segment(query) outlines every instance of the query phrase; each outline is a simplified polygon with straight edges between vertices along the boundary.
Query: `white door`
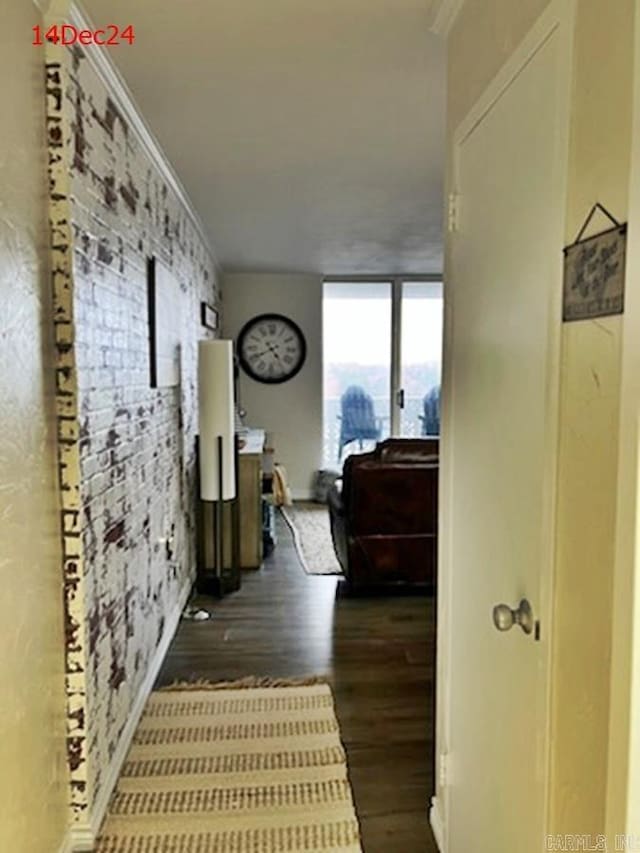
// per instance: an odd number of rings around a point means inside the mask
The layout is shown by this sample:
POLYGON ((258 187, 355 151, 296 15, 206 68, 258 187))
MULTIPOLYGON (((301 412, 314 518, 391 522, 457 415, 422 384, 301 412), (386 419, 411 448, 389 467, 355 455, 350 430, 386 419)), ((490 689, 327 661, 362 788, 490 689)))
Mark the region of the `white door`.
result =
POLYGON ((442 576, 448 599, 445 640, 448 658, 446 831, 448 853, 539 853, 544 850, 550 618, 549 595, 553 558, 553 509, 561 291, 567 129, 567 36, 549 18, 535 30, 484 101, 456 136, 454 181, 459 200, 459 226, 450 241, 445 356, 445 458, 443 464, 443 534, 445 538, 442 576), (503 602, 515 609, 522 598, 529 601, 541 633, 526 634, 518 624, 503 633, 494 626, 492 608, 503 602))

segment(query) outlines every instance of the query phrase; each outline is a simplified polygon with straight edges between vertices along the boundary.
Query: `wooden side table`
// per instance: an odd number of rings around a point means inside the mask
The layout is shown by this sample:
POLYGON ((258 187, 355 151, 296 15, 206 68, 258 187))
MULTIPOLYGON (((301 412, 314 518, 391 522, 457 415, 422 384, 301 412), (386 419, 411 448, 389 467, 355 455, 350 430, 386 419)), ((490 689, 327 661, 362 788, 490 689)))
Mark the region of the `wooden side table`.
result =
MULTIPOLYGON (((239 551, 239 568, 243 570, 258 569, 262 566, 263 554, 262 525, 262 457, 265 435, 263 430, 250 430, 247 434, 239 436, 245 443, 239 448, 237 477, 238 487, 237 502, 239 551)), ((198 500, 198 589, 204 593, 212 589, 218 584, 211 582, 215 566, 214 503, 198 500)), ((224 538, 223 545, 223 574, 233 569, 232 549, 232 502, 226 502, 223 511, 224 538)))

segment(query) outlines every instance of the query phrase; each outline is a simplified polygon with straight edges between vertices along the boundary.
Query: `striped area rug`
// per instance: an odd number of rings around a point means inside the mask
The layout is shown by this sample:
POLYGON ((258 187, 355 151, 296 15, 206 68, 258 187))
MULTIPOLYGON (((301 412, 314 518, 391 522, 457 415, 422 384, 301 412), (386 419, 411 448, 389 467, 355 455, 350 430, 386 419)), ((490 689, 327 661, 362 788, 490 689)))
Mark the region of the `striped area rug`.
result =
POLYGON ((331 691, 325 683, 300 686, 215 689, 216 685, 162 690, 151 694, 120 777, 97 848, 97 853, 294 853, 361 853, 358 826, 331 691))

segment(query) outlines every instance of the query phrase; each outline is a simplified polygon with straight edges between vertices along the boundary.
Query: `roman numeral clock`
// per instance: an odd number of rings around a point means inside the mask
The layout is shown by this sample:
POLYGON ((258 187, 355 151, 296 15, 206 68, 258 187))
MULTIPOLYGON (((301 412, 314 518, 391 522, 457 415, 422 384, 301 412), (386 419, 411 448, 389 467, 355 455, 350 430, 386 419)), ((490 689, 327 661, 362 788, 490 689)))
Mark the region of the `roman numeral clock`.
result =
POLYGON ((237 339, 237 352, 239 363, 248 376, 259 382, 273 384, 284 382, 292 378, 302 369, 306 356, 306 342, 300 327, 291 319, 280 314, 269 313, 259 315, 248 321, 241 330, 237 339))

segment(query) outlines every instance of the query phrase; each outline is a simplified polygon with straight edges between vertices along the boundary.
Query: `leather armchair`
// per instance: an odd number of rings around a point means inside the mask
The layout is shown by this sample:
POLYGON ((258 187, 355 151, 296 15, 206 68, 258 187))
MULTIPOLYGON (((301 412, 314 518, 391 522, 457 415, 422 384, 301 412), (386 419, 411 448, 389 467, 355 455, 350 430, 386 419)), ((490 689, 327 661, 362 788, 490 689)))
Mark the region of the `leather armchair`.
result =
POLYGON ((373 452, 349 456, 344 464, 342 478, 331 488, 328 498, 332 535, 335 551, 349 585, 353 589, 383 586, 419 585, 428 590, 435 590, 437 562, 438 485, 438 439, 389 439, 378 444, 373 452))

